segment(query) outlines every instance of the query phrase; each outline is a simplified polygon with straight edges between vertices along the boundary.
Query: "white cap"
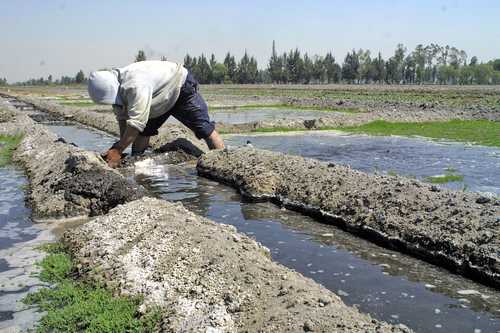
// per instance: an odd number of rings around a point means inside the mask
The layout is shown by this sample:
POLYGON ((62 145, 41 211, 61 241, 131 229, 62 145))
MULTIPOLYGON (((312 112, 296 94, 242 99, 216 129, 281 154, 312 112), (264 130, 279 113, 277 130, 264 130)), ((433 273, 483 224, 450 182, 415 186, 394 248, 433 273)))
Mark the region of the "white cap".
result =
POLYGON ((119 95, 119 88, 120 84, 118 80, 118 73, 115 69, 111 71, 95 71, 90 74, 88 82, 88 92, 90 97, 95 103, 102 104, 112 104, 123 105, 122 101, 119 95))

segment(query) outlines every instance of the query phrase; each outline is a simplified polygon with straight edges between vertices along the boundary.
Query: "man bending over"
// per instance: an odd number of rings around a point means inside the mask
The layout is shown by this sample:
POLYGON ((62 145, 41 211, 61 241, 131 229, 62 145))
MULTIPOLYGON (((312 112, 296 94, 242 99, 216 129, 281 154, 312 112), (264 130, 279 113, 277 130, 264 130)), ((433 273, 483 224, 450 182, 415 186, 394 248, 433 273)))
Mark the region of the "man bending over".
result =
POLYGON ((198 138, 205 140, 210 149, 220 149, 224 148, 223 140, 215 130, 214 124, 209 118, 207 105, 198 90, 198 83, 189 71, 180 64, 167 61, 142 61, 120 68, 109 71, 96 71, 91 73, 88 83, 88 91, 91 98, 95 103, 112 105, 120 127, 120 140, 116 143, 103 155, 109 166, 115 168, 120 164, 122 152, 132 143, 132 155, 140 154, 145 151, 149 144, 150 137, 158 134, 158 130, 171 115, 193 131, 198 138))

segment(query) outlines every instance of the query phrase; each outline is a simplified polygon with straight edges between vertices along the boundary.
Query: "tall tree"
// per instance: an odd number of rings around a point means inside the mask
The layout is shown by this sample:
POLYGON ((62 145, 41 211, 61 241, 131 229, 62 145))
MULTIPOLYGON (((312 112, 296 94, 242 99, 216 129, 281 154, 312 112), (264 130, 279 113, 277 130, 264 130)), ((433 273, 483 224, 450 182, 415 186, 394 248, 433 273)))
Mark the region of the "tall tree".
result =
POLYGON ((372 65, 374 73, 373 76, 373 80, 376 82, 380 83, 384 81, 386 76, 385 63, 384 59, 382 57, 381 53, 379 52, 377 58, 372 61, 372 65))
POLYGON ((357 54, 358 54, 359 62, 359 79, 363 80, 366 83, 373 81, 374 72, 372 62, 371 56, 371 52, 368 50, 363 51, 365 50, 360 49, 357 54))
POLYGON ((85 80, 85 76, 83 71, 81 70, 76 74, 75 78, 75 82, 78 83, 83 83, 85 80))
POLYGON ((237 65, 234 56, 233 56, 228 52, 225 57, 224 62, 227 72, 227 80, 225 81, 233 82, 233 83, 237 82, 237 65))
POLYGON ((341 73, 340 67, 336 64, 335 59, 335 58, 331 52, 328 52, 323 60, 323 64, 326 74, 328 84, 329 83, 338 83, 342 74, 341 73))
POLYGON ((492 60, 492 66, 495 71, 500 71, 500 58, 498 59, 496 59, 492 60))
POLYGON ((300 83, 303 76, 303 69, 304 71, 303 61, 301 57, 299 49, 290 50, 289 54, 287 58, 286 67, 287 72, 289 81, 293 83, 300 83))
POLYGON ((244 55, 241 59, 238 65, 237 76, 238 74, 238 83, 245 84, 250 83, 249 66, 250 62, 250 58, 247 53, 246 49, 244 55))
POLYGON ((146 60, 146 56, 144 50, 139 50, 135 58, 135 62, 145 61, 146 60))
POLYGON ((216 63, 212 69, 212 83, 220 84, 224 82, 226 78, 227 73, 227 69, 225 65, 220 63, 216 63))
POLYGON ((269 61, 268 69, 272 82, 276 83, 280 83, 282 78, 282 61, 281 57, 278 56, 276 49, 275 41, 273 40, 271 57, 269 61))
POLYGON ((309 84, 311 81, 313 77, 314 70, 314 66, 313 62, 306 52, 304 55, 303 62, 303 82, 307 84, 309 84))
POLYGON ((342 66, 342 78, 348 82, 353 83, 359 79, 359 59, 358 55, 354 49, 351 54, 348 52, 344 60, 344 62, 342 66))
POLYGON ((313 69, 313 78, 316 83, 324 83, 327 79, 326 69, 324 65, 324 59, 320 56, 316 55, 314 58, 313 69))
POLYGON ((211 73, 211 69, 207 59, 203 53, 198 59, 197 66, 197 79, 200 83, 205 84, 210 82, 211 73))

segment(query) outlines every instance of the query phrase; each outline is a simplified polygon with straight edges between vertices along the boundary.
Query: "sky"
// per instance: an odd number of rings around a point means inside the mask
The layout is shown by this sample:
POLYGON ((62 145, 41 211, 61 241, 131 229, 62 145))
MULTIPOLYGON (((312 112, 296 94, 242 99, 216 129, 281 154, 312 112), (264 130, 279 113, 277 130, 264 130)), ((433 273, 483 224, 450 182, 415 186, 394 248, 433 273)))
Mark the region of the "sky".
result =
POLYGON ((143 48, 150 59, 166 56, 168 60, 181 61, 186 53, 197 55, 214 53, 221 62, 227 50, 241 58, 245 50, 256 57, 260 68, 266 68, 274 39, 279 52, 298 47, 301 51, 321 55, 332 50, 338 62, 342 62, 345 55, 350 49, 370 49, 373 55, 380 51, 385 58, 392 55, 397 44, 402 43, 411 50, 418 44, 436 43, 453 46, 466 51, 470 57, 476 55, 481 62, 500 57, 500 0, 320 0, 298 1, 292 0, 216 1, 168 1, 56 0, 26 0, 18 1, 0 0, 0 77, 6 77, 9 83, 40 77, 68 75, 73 76, 81 69, 87 74, 92 70, 123 66, 133 61, 138 50, 143 48))

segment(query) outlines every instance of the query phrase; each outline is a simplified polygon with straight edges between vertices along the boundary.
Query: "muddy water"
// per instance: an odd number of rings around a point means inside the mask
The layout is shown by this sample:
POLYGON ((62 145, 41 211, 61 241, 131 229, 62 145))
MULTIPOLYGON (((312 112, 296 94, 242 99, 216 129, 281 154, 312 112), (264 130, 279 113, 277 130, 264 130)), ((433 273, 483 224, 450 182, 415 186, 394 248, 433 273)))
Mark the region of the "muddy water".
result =
MULTIPOLYGON (((495 332, 500 330, 500 293, 494 290, 475 283, 433 266, 395 252, 384 249, 359 239, 328 225, 322 225, 307 217, 277 207, 267 203, 245 203, 233 189, 197 176, 193 164, 173 166, 156 164, 150 160, 136 163, 135 174, 136 180, 157 195, 167 200, 180 201, 190 210, 218 222, 234 225, 240 231, 255 238, 269 248, 275 260, 315 280, 338 294, 347 304, 354 305, 378 318, 393 323, 402 323, 420 332, 495 332)), ((56 132, 78 145, 91 149, 91 142, 103 143, 106 147, 115 139, 102 133, 81 128, 77 131, 74 126, 56 126, 50 127, 56 132)), ((97 144, 93 149, 98 151, 103 149, 97 144)))
POLYGON ((250 141, 254 147, 287 153, 342 164, 347 164, 354 168, 362 171, 389 174, 397 174, 420 179, 425 181, 426 177, 450 174, 463 175, 463 181, 451 182, 440 186, 454 189, 474 191, 489 193, 496 196, 500 195, 500 148, 464 145, 460 143, 440 142, 414 138, 392 137, 376 137, 361 135, 350 135, 328 132, 316 133, 281 135, 236 135, 225 138, 228 145, 242 145, 250 141))

